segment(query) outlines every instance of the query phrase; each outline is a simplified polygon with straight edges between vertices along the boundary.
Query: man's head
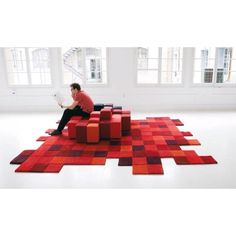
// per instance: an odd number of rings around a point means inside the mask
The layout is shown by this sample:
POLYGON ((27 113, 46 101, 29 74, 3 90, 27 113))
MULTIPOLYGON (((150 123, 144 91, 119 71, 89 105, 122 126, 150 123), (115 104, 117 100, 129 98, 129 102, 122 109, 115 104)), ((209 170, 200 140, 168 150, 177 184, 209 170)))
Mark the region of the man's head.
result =
POLYGON ((80 85, 77 83, 72 83, 70 86, 72 94, 74 94, 80 91, 81 89, 80 85))

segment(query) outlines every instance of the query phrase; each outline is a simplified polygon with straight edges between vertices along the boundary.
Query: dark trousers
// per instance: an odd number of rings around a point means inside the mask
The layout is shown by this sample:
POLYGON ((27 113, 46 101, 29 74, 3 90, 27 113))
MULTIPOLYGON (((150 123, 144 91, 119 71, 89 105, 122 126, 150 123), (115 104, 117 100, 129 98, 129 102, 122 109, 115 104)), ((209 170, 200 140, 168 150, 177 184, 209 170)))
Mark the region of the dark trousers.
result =
POLYGON ((68 122, 71 118, 72 116, 76 116, 89 117, 90 115, 90 114, 83 111, 80 106, 76 106, 73 110, 68 109, 64 110, 64 112, 57 129, 58 131, 62 131, 68 122))

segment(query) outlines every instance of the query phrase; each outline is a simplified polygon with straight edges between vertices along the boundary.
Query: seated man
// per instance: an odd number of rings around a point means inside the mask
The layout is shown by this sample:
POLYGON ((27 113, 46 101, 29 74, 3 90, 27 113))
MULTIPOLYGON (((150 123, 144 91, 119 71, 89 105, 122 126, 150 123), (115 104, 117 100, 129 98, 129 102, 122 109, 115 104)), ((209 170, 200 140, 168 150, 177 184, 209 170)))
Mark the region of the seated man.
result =
POLYGON ((50 133, 50 135, 60 135, 65 126, 71 118, 72 116, 76 116, 89 117, 91 112, 94 110, 94 105, 92 100, 89 96, 89 95, 82 91, 80 85, 77 83, 73 83, 70 85, 71 89, 72 97, 74 101, 70 106, 67 106, 60 104, 61 108, 66 108, 61 119, 57 129, 50 133))

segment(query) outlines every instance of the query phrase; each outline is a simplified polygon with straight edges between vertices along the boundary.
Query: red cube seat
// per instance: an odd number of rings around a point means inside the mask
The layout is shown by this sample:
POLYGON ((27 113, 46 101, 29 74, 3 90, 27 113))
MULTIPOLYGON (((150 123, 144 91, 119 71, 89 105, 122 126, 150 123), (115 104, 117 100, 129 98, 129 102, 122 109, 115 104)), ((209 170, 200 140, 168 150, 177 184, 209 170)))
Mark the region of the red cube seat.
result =
POLYGON ((90 143, 98 143, 100 139, 99 130, 99 124, 97 123, 89 123, 87 126, 87 142, 90 143))
POLYGON ((87 141, 87 128, 88 120, 82 120, 78 122, 76 126, 76 138, 77 142, 82 143, 86 143, 87 141))
POLYGON ((117 114, 113 114, 110 122, 110 138, 113 139, 120 139, 121 137, 121 115, 117 114))

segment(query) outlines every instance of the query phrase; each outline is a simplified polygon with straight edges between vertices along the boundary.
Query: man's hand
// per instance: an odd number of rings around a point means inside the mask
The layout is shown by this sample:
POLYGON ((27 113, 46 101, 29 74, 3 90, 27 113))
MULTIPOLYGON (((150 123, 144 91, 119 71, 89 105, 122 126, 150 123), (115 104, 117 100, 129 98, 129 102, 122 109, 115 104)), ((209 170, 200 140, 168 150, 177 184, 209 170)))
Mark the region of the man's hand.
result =
POLYGON ((60 103, 57 104, 62 108, 63 108, 63 105, 60 103))

